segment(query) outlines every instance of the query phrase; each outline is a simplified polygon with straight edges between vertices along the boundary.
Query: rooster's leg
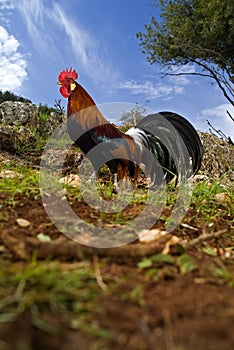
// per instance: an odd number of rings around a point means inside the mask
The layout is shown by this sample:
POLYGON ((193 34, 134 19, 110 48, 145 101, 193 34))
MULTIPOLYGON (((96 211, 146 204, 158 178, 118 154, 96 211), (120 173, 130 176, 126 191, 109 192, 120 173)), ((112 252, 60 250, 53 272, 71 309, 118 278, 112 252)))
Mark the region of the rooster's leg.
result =
POLYGON ((134 178, 133 176, 134 185, 138 185, 137 184, 139 177, 140 171, 140 167, 139 166, 135 164, 134 167, 134 178))
POLYGON ((95 180, 96 176, 96 172, 94 170, 90 177, 87 181, 87 183, 93 183, 95 180))
POLYGON ((114 173, 113 176, 113 182, 114 190, 117 194, 118 190, 118 178, 117 173, 114 173))

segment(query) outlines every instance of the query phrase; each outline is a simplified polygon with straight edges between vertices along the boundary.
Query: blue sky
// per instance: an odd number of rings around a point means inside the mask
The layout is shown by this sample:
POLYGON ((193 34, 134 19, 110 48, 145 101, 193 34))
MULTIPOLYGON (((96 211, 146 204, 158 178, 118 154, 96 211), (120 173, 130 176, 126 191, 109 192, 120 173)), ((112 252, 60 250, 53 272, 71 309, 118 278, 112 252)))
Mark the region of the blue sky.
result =
MULTIPOLYGON (((192 122, 195 127, 203 131, 208 131, 207 118, 216 127, 234 139, 234 127, 233 123, 226 113, 227 108, 234 116, 234 108, 230 106, 217 87, 205 78, 192 77, 162 78, 159 67, 155 65, 151 66, 139 49, 139 42, 136 38, 136 32, 144 30, 144 25, 150 22, 151 15, 157 16, 157 8, 152 6, 151 0, 45 0, 0 0, 0 87, 2 91, 9 90, 30 99, 37 104, 41 103, 53 106, 55 99, 62 98, 64 107, 67 102, 60 94, 56 84, 58 75, 61 70, 71 66, 77 70, 79 75, 78 80, 91 95, 97 103, 123 102, 144 105, 157 112, 164 110, 174 111, 184 116, 192 122)), ((187 66, 180 68, 186 71, 194 71, 194 67, 187 66)))

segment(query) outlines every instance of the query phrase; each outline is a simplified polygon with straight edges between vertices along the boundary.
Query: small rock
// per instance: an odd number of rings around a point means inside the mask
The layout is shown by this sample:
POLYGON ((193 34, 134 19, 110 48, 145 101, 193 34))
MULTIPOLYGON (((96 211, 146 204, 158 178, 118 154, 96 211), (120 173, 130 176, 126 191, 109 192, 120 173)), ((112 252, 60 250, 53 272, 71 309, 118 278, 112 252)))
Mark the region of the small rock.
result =
POLYGON ((4 245, 0 245, 0 254, 5 252, 6 251, 6 247, 4 245))
POLYGON ((179 243, 180 241, 179 237, 175 236, 172 236, 168 242, 166 243, 164 248, 162 252, 164 254, 168 254, 170 251, 170 247, 179 243))
POLYGON ((214 200, 215 198, 216 203, 223 205, 227 205, 231 204, 231 200, 230 196, 226 193, 218 193, 214 195, 214 200))
POLYGON ((196 182, 208 180, 208 176, 207 176, 203 174, 199 174, 197 175, 196 176, 195 174, 194 179, 196 182))
POLYGON ((22 178, 23 176, 23 175, 17 172, 9 170, 2 170, 0 173, 0 178, 18 178, 16 177, 22 178))
POLYGON ((76 174, 71 174, 69 175, 59 179, 59 183, 61 183, 65 185, 69 185, 73 187, 79 187, 80 185, 80 179, 78 175, 76 174))
POLYGON ((157 240, 167 233, 166 231, 162 231, 161 229, 154 229, 150 230, 143 230, 140 234, 139 241, 145 243, 151 243, 153 241, 157 240))
POLYGON ((51 242, 51 238, 49 236, 42 233, 39 233, 37 236, 38 240, 42 242, 51 242))
POLYGON ((22 227, 26 227, 30 226, 31 223, 27 220, 22 218, 17 218, 19 219, 16 219, 17 224, 22 227))

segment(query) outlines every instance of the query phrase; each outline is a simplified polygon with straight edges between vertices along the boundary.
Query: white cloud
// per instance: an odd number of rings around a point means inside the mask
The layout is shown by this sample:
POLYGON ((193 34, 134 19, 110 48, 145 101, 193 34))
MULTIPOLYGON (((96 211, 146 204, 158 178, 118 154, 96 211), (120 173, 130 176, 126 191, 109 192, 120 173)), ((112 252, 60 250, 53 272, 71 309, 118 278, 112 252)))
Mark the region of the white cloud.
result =
POLYGON ((172 65, 170 72, 168 73, 175 74, 177 75, 169 76, 168 75, 168 80, 176 84, 176 85, 185 86, 189 84, 190 84, 190 79, 188 78, 189 74, 192 74, 196 72, 195 66, 191 65, 187 64, 189 65, 173 66, 172 65))
POLYGON ((135 80, 127 80, 119 83, 118 88, 120 89, 124 89, 128 90, 134 95, 144 95, 147 99, 152 100, 150 99, 165 98, 170 98, 172 94, 179 94, 183 93, 183 87, 181 86, 157 83, 152 82, 154 81, 147 80, 143 82, 138 82, 135 80))
POLYGON ((15 8, 14 7, 12 0, 0 0, 0 9, 3 10, 7 9, 7 10, 15 8))
POLYGON ((8 18, 9 13, 14 9, 14 6, 12 1, 10 0, 0 0, 0 20, 4 25, 8 25, 10 22, 8 18))
MULTIPOLYGON (((167 98, 171 98, 173 94, 176 95, 182 95, 185 91, 185 87, 191 83, 187 76, 179 75, 174 76, 167 76, 162 80, 166 83, 158 82, 154 82, 148 79, 143 82, 139 82, 135 80, 129 80, 120 82, 118 88, 121 89, 126 89, 130 91, 134 95, 144 95, 148 99, 167 98)), ((195 72, 195 67, 187 65, 179 67, 173 66, 171 72, 173 74, 181 74, 179 73, 187 74, 195 72)))
POLYGON ((234 123, 228 115, 226 111, 228 110, 230 114, 234 117, 234 107, 229 104, 222 104, 212 108, 208 108, 201 111, 201 117, 197 118, 199 126, 204 129, 205 125, 207 130, 209 127, 207 124, 206 120, 210 120, 208 121, 216 128, 214 129, 221 130, 226 136, 230 136, 234 141, 234 123))
POLYGON ((15 6, 20 12, 25 22, 27 27, 28 33, 30 35, 31 41, 35 48, 39 53, 41 57, 45 58, 51 61, 52 60, 56 61, 60 54, 56 46, 52 33, 50 26, 51 24, 51 9, 47 9, 44 5, 43 0, 32 0, 34 1, 26 0, 18 0, 15 6))
POLYGON ((27 77, 26 67, 27 63, 25 56, 18 51, 20 44, 16 38, 12 35, 8 33, 8 32, 4 27, 0 26, 0 89, 4 91, 5 90, 17 91, 21 86, 23 82, 27 77))
POLYGON ((69 38, 72 50, 77 60, 82 66, 86 71, 94 80, 101 81, 107 81, 114 78, 113 75, 114 69, 108 61, 108 56, 98 40, 96 36, 95 37, 77 23, 72 20, 71 16, 68 16, 61 7, 60 5, 54 4, 53 18, 57 25, 64 30, 68 38, 69 38))
POLYGON ((19 0, 16 6, 20 11, 27 25, 28 32, 35 47, 41 55, 51 61, 63 61, 67 59, 76 60, 78 65, 95 81, 101 82, 105 82, 113 78, 113 69, 108 61, 108 55, 99 41, 97 36, 90 33, 72 18, 72 14, 66 13, 62 7, 56 2, 52 2, 52 7, 48 7, 48 4, 42 0, 19 0))
POLYGON ((229 104, 221 104, 223 105, 219 105, 213 108, 209 108, 202 110, 201 114, 206 117, 216 117, 221 118, 226 115, 227 115, 226 111, 228 110, 232 115, 234 112, 234 107, 229 104))

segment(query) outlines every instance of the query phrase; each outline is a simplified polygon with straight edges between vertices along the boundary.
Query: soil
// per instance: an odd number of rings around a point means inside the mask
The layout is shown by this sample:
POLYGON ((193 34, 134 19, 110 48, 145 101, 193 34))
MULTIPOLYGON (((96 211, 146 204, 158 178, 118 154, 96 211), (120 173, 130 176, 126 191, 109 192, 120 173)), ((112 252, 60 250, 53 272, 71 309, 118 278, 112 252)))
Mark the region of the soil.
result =
MULTIPOLYGON (((225 279, 212 276, 208 267, 213 262, 213 258, 195 247, 191 247, 188 252, 196 261, 200 268, 188 273, 181 273, 174 266, 160 265, 160 277, 155 279, 147 275, 147 269, 140 270, 136 264, 145 256, 161 252, 166 243, 163 239, 151 244, 140 243, 136 241, 123 247, 108 249, 97 249, 79 245, 63 236, 51 222, 45 211, 40 198, 36 199, 24 196, 17 196, 15 206, 4 204, 2 211, 4 219, 1 223, 0 242, 0 253, 3 260, 9 263, 20 262, 26 265, 36 253, 37 259, 55 259, 73 265, 78 261, 87 260, 93 261, 94 257, 98 257, 101 268, 101 274, 107 286, 114 281, 122 281, 113 294, 101 289, 98 298, 98 304, 101 308, 101 312, 93 310, 90 322, 97 322, 104 328, 110 330, 110 336, 105 340, 105 344, 99 342, 98 337, 88 335, 80 330, 75 330, 70 327, 63 313, 56 313, 48 309, 43 310, 45 319, 56 328, 56 334, 48 334, 34 325, 29 311, 22 312, 18 318, 12 322, 0 324, 0 350, 40 350, 115 349, 142 350, 146 349, 169 350, 228 350, 234 349, 234 292, 225 279), (51 238, 51 242, 47 243, 38 241, 37 235, 42 231, 51 238), (15 220, 22 217, 31 223, 27 228, 19 226, 15 220), (131 294, 134 290, 137 294, 136 298, 131 294), (130 294, 133 298, 124 298, 130 294)), ((195 238, 204 233, 202 225, 195 221, 197 231, 184 227, 179 227, 172 236, 195 238)), ((211 239, 211 245, 221 250, 230 243, 227 238, 211 239)), ((90 220, 90 212, 84 210, 84 203, 74 201, 72 205, 74 210, 79 210, 90 220)), ((217 219, 216 224, 216 230, 225 229, 230 230, 230 225, 217 219)), ((233 260, 229 259, 226 264, 230 273, 234 275, 234 267, 233 260)), ((189 222, 194 213, 191 209, 187 214, 185 221, 189 222)), ((169 251, 176 256, 178 253, 173 245, 169 251)), ((164 224, 159 222, 156 227, 162 229, 164 224)), ((4 198, 5 194, 1 192, 0 197, 4 198)))

